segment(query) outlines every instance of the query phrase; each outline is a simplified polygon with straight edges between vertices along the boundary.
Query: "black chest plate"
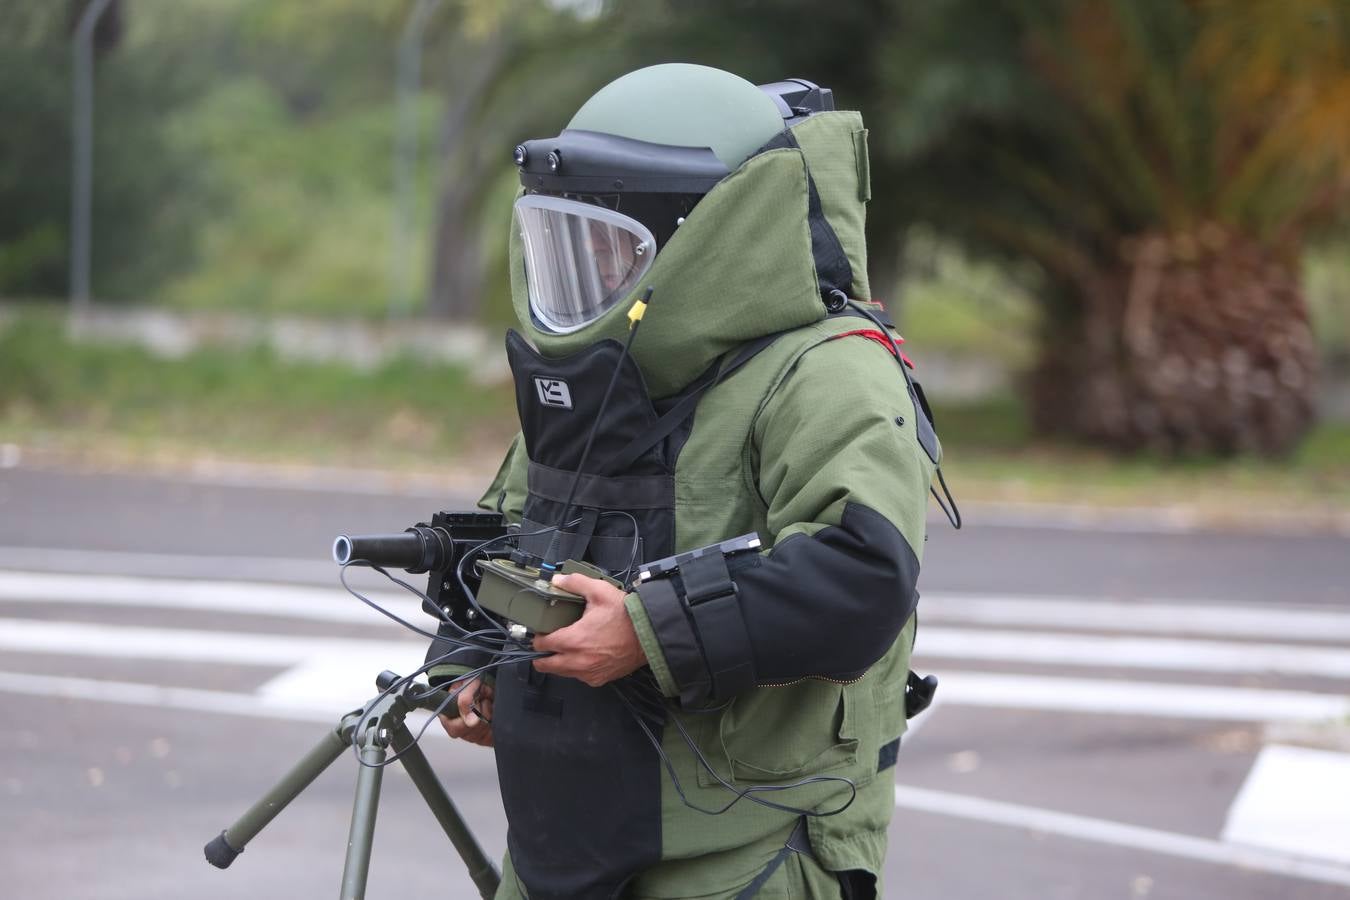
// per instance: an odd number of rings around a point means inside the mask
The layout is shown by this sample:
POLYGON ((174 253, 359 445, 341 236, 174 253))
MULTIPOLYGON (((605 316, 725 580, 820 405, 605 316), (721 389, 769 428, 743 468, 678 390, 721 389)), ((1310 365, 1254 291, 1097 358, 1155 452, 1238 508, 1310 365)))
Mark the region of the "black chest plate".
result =
MULTIPOLYGON (((498 675, 493 732, 513 869, 532 899, 615 898, 633 875, 659 861, 661 848, 660 762, 629 705, 646 706, 647 726, 660 736, 665 715, 644 670, 597 689, 573 679, 542 675, 524 662, 504 668, 498 675)), ((638 367, 617 342, 606 340, 570 357, 549 360, 539 355, 518 333, 509 332, 506 341, 528 462, 528 487, 519 542, 523 549, 541 555, 549 545, 575 481, 577 488, 557 558, 590 561, 628 583, 642 561, 671 554, 674 540, 674 453, 672 440, 660 440, 616 473, 603 466, 651 428, 658 418, 638 367), (593 424, 597 430, 584 471, 603 474, 576 475, 593 424), (601 403, 617 367, 618 375, 608 403, 601 403)))
POLYGON ((605 464, 656 423, 658 416, 636 362, 623 356, 620 343, 608 339, 570 356, 557 359, 543 358, 514 330, 507 335, 507 351, 514 378, 518 411, 527 454, 530 459, 522 535, 543 531, 521 539, 522 548, 539 554, 551 541, 550 527, 559 525, 591 428, 596 432, 561 543, 562 557, 593 562, 617 577, 631 576, 639 562, 673 553, 674 503, 672 441, 659 441, 618 472, 602 472, 605 464), (607 403, 604 393, 617 367, 619 371, 607 403))

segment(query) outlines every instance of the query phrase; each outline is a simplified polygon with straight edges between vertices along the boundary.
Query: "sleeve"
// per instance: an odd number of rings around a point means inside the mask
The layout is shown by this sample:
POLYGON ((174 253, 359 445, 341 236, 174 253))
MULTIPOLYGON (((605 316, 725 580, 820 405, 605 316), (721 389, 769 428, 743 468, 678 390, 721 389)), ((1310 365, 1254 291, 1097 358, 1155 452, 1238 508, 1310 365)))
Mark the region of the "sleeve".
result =
POLYGON ((860 676, 889 649, 914 611, 932 465, 916 441, 915 409, 895 360, 883 346, 866 340, 835 339, 806 352, 764 405, 752 430, 757 485, 764 507, 771 548, 747 569, 729 572, 720 557, 690 574, 681 569, 682 584, 667 579, 643 586, 625 602, 662 691, 689 704, 719 701, 758 685, 787 683, 810 675, 846 681, 860 676))
MULTIPOLYGON (((478 508, 502 513, 508 523, 518 524, 521 520, 526 488, 527 460, 522 436, 518 433, 509 448, 494 478, 477 503, 478 508)), ((491 656, 485 651, 458 651, 449 661, 434 665, 426 671, 431 684, 443 684, 487 662, 491 656)), ((453 648, 453 644, 439 638, 431 642, 425 658, 426 663, 439 658, 445 658, 453 648)), ((442 635, 452 635, 453 629, 443 624, 437 632, 442 635)))
POLYGON ((527 487, 528 460, 522 435, 517 432, 494 478, 476 504, 480 509, 502 513, 509 523, 520 524, 527 487))

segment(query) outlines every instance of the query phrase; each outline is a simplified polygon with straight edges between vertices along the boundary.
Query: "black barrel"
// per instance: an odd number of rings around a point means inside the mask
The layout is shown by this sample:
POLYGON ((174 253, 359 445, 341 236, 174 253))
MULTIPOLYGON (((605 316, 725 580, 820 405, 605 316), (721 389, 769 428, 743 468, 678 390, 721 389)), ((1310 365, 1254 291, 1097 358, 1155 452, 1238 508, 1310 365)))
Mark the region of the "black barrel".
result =
POLYGON ((452 553, 449 536, 440 529, 424 526, 418 526, 401 533, 376 535, 339 535, 333 543, 333 559, 340 565, 362 561, 386 568, 400 568, 414 573, 443 568, 450 560, 452 553))

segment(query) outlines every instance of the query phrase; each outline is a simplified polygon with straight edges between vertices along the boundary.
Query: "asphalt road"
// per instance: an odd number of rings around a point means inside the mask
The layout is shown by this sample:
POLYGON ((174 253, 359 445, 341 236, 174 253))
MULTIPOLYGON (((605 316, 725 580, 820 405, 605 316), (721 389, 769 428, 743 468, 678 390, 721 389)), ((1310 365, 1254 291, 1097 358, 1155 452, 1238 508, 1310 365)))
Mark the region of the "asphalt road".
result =
MULTIPOLYGON (((886 896, 902 898, 1350 898, 1350 755, 1323 721, 1350 718, 1350 543, 1342 537, 1245 535, 980 522, 978 514, 959 535, 934 522, 923 569, 919 664, 943 676, 938 705, 917 722, 900 757, 886 896)), ((203 862, 200 847, 256 798, 348 708, 363 700, 374 672, 416 659, 422 646, 341 592, 326 554, 336 532, 396 530, 468 499, 366 489, 323 490, 20 469, 0 470, 0 710, 9 726, 0 731, 0 896, 37 898, 326 897, 339 888, 356 765, 339 759, 223 873, 203 862)), ((385 781, 368 897, 474 897, 460 864, 400 769, 393 767, 385 781)), ((505 840, 491 753, 431 735, 426 751, 490 854, 499 856, 505 840)))

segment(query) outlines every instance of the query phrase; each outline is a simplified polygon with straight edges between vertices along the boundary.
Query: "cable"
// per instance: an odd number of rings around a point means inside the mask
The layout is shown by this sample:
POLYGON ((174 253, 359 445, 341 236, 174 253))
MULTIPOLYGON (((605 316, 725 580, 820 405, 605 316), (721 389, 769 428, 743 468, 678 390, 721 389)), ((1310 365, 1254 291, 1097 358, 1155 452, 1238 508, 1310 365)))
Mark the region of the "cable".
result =
POLYGON ((609 684, 628 710, 655 750, 672 782, 674 789, 684 805, 694 811, 711 816, 723 815, 743 799, 765 807, 794 815, 824 818, 840 814, 853 804, 857 794, 857 786, 852 780, 841 776, 813 776, 783 785, 752 785, 739 789, 727 781, 713 768, 673 710, 668 709, 668 719, 674 723, 686 745, 694 755, 699 765, 722 787, 733 794, 732 799, 722 807, 714 809, 704 808, 689 799, 675 770, 673 762, 620 686, 621 680, 609 684), (755 795, 762 793, 775 793, 826 782, 834 782, 846 785, 850 792, 848 799, 836 808, 823 812, 798 808, 764 799, 755 795))
POLYGON ((629 512, 622 510, 606 510, 599 513, 599 518, 604 518, 608 516, 620 516, 625 517, 631 522, 633 535, 628 567, 622 570, 623 575, 620 579, 624 585, 628 585, 634 576, 641 545, 640 530, 636 518, 629 512))
POLYGON ((579 523, 580 518, 557 525, 548 526, 529 532, 520 532, 510 533, 488 540, 466 551, 456 566, 456 578, 466 598, 475 612, 491 623, 504 639, 509 640, 510 634, 479 605, 475 594, 468 586, 464 573, 464 567, 468 560, 492 544, 512 538, 530 537, 552 531, 556 535, 560 529, 579 523))
MULTIPOLYGON (((864 306, 851 299, 847 299, 848 305, 874 323, 890 345, 890 348, 898 363, 906 383, 908 392, 913 403, 916 416, 928 417, 920 403, 919 396, 902 354, 890 331, 878 317, 864 306)), ((925 452, 932 460, 939 481, 950 508, 938 494, 935 488, 930 484, 930 493, 955 529, 960 530, 962 526, 962 519, 954 497, 945 481, 938 458, 938 454, 925 447, 925 452)), ((928 428, 933 429, 931 418, 928 422, 928 428)))
POLYGON ((558 526, 543 557, 544 566, 551 569, 555 567, 559 539, 573 503, 595 437, 612 393, 635 339, 647 307, 655 289, 649 286, 641 300, 637 301, 629 312, 630 329, 620 356, 603 395, 579 460, 558 526))
MULTIPOLYGON (((657 754, 684 806, 706 815, 721 815, 744 799, 768 808, 795 815, 822 817, 836 815, 850 807, 858 791, 852 780, 838 776, 815 776, 784 785, 751 785, 740 789, 728 782, 716 771, 673 710, 664 703, 649 671, 645 686, 637 678, 621 679, 609 685, 657 754), (703 808, 689 799, 672 761, 649 726, 647 720, 673 721, 683 740, 703 770, 734 797, 719 809, 703 808), (837 808, 823 812, 801 809, 755 796, 764 793, 774 793, 825 782, 845 783, 850 789, 849 799, 837 808), (648 707, 641 710, 623 689, 630 684, 638 693, 637 702, 648 707)), ((397 679, 362 708, 362 718, 395 691, 417 684, 414 679, 466 650, 492 653, 491 661, 451 678, 450 685, 456 685, 418 728, 407 747, 391 752, 379 763, 366 762, 360 755, 360 735, 353 731, 352 750, 359 765, 378 768, 393 764, 419 743, 428 729, 475 679, 502 666, 532 661, 552 654, 522 649, 506 649, 513 640, 479 605, 464 579, 463 568, 468 559, 495 543, 511 537, 531 536, 557 530, 558 526, 548 526, 532 532, 507 534, 481 543, 465 553, 456 568, 460 584, 472 604, 506 639, 501 647, 483 646, 481 640, 501 640, 489 630, 470 632, 447 616, 440 617, 459 631, 459 636, 428 632, 394 614, 350 586, 345 577, 349 565, 366 565, 436 608, 427 595, 380 566, 358 560, 342 565, 339 579, 346 590, 369 607, 419 635, 453 645, 451 650, 426 661, 412 672, 397 679)), ((634 541, 628 572, 634 568, 640 533, 634 516, 618 510, 612 514, 626 516, 633 525, 634 541)), ((701 714, 723 711, 729 702, 694 711, 701 714)))
MULTIPOLYGON (((381 768, 397 761, 412 748, 417 746, 432 722, 438 718, 470 683, 488 671, 505 665, 538 658, 547 654, 528 652, 517 657, 496 659, 487 664, 468 671, 454 678, 451 683, 460 685, 453 690, 448 690, 446 698, 441 702, 413 736, 409 744, 401 750, 395 751, 379 763, 369 763, 361 759, 359 735, 354 732, 352 744, 354 754, 360 765, 373 768, 381 768)), ((458 648, 450 653, 429 661, 408 675, 401 677, 361 709, 363 718, 380 702, 392 693, 413 682, 416 676, 422 674, 430 668, 446 661, 457 652, 465 648, 458 648)))

